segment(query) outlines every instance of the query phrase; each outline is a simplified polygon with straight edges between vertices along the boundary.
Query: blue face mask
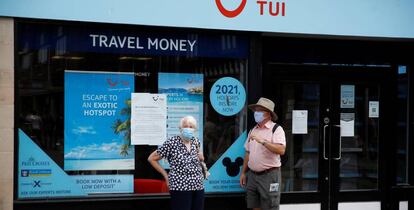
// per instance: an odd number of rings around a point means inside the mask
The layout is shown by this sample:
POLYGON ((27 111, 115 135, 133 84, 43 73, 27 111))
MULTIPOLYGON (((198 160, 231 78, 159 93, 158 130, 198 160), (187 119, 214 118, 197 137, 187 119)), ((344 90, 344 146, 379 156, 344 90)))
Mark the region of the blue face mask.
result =
POLYGON ((264 119, 264 112, 255 111, 254 114, 254 118, 256 123, 259 123, 263 121, 264 119))
POLYGON ((193 138, 194 136, 194 129, 192 128, 182 128, 181 131, 182 137, 185 139, 189 140, 193 138))

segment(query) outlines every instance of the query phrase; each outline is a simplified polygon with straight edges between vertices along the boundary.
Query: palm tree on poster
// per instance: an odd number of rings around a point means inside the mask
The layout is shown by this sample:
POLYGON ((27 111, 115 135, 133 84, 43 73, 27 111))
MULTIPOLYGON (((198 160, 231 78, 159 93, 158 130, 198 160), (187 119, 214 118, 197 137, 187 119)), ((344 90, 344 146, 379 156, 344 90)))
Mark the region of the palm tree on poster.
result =
POLYGON ((121 110, 120 115, 125 116, 126 116, 125 120, 123 122, 121 119, 117 119, 113 125, 112 126, 112 130, 113 128, 115 134, 119 135, 119 134, 123 135, 123 143, 121 146, 120 151, 120 155, 124 156, 124 157, 128 155, 129 150, 131 143, 131 135, 130 131, 131 131, 130 127, 131 111, 131 99, 125 101, 126 107, 125 107, 121 110))

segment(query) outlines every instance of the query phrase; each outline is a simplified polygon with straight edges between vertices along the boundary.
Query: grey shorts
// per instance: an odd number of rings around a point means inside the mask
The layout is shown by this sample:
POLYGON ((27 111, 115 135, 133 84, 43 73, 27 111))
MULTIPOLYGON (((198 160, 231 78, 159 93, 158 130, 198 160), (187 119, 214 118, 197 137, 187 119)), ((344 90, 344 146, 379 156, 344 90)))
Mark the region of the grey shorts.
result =
POLYGON ((248 171, 247 176, 246 196, 247 208, 260 208, 263 210, 279 210, 280 197, 281 183, 281 173, 280 168, 278 168, 262 174, 256 174, 251 171, 248 171))

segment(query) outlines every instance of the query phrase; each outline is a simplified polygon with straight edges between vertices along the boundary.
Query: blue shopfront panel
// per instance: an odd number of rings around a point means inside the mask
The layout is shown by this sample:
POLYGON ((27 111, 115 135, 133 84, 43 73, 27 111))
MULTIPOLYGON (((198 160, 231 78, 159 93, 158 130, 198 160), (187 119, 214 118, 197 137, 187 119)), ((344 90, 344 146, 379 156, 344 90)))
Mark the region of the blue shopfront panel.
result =
POLYGON ((108 53, 125 54, 148 55, 173 56, 200 57, 247 58, 249 49, 248 38, 240 36, 228 35, 185 33, 179 33, 175 32, 169 33, 153 33, 131 30, 117 30, 102 28, 86 28, 67 26, 37 25, 26 24, 19 27, 19 39, 23 47, 30 50, 45 48, 56 48, 60 54, 64 54, 68 52, 85 52, 108 53))
POLYGON ((173 1, 139 1, 127 0, 123 1, 107 0, 92 0, 88 1, 74 0, 69 1, 39 0, 34 1, 28 0, 0 0, 0 16, 35 18, 46 19, 110 23, 135 24, 142 25, 218 29, 269 32, 286 33, 328 35, 405 38, 414 38, 414 12, 414 0, 366 0, 362 1, 356 0, 341 1, 319 0, 260 0, 256 1, 238 0, 194 1, 189 0, 173 1))

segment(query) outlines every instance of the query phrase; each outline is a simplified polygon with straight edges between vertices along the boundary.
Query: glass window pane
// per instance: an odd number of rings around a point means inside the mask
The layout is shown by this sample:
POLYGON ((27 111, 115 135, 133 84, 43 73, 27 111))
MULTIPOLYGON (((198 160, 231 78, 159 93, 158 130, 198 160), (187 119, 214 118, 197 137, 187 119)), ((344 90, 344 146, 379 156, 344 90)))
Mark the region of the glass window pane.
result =
POLYGON ((282 174, 283 180, 282 184, 284 192, 304 191, 316 191, 318 188, 318 176, 319 150, 318 146, 319 134, 320 87, 319 84, 300 82, 283 82, 281 85, 282 98, 278 100, 281 101, 283 109, 279 116, 281 122, 283 122, 283 126, 286 134, 287 150, 285 154, 288 156, 287 161, 282 168, 282 174), (292 110, 308 110, 308 134, 292 134, 292 110))
MULTIPOLYGON (((342 157, 340 161, 340 191, 349 190, 376 189, 378 186, 378 157, 379 125, 379 118, 375 117, 369 116, 370 102, 379 102, 379 94, 377 86, 359 85, 355 85, 355 108, 341 109, 341 112, 346 113, 355 113, 354 137, 342 137, 341 139, 342 143, 341 148, 342 157)), ((380 106, 379 111, 381 112, 380 106)))
POLYGON ((407 150, 408 146, 408 112, 408 74, 406 66, 398 66, 398 101, 397 108, 398 112, 397 116, 398 118, 397 120, 398 132, 396 132, 397 140, 396 163, 395 167, 396 171, 396 180, 395 180, 397 184, 404 184, 408 183, 408 154, 407 150))
MULTIPOLYGON (((37 23, 19 23, 17 30, 18 35, 17 60, 18 103, 16 107, 19 118, 18 127, 31 139, 63 170, 68 167, 66 160, 72 158, 73 168, 63 172, 73 177, 84 175, 133 175, 136 193, 167 193, 163 177, 151 167, 147 160, 149 154, 155 150, 157 146, 140 145, 130 146, 130 111, 128 111, 129 100, 121 101, 116 106, 126 110, 119 110, 123 115, 110 120, 91 116, 91 125, 83 125, 75 116, 71 122, 66 121, 73 113, 65 113, 73 97, 66 97, 75 90, 65 88, 68 70, 95 75, 113 73, 115 78, 128 73, 133 79, 122 84, 134 83, 132 92, 158 93, 159 89, 158 85, 159 73, 198 74, 203 78, 203 86, 193 90, 198 93, 202 92, 202 104, 197 113, 203 122, 198 122, 200 135, 203 145, 205 159, 209 168, 215 165, 222 165, 219 160, 227 150, 246 129, 246 107, 233 116, 224 116, 217 113, 211 105, 209 97, 210 90, 215 82, 222 77, 232 77, 240 81, 246 88, 247 78, 248 37, 214 33, 209 34, 171 31, 167 30, 127 26, 113 26, 94 24, 87 28, 73 25, 37 23), (82 164, 89 167, 97 163, 90 154, 104 152, 132 156, 134 164, 132 169, 122 169, 105 165, 84 169, 77 166, 84 160, 88 160, 90 164, 82 164), (107 132, 121 136, 115 139, 109 138, 110 135, 102 135, 108 142, 98 144, 94 135, 102 130, 94 130, 92 124, 106 123, 107 132), (82 139, 83 144, 75 145, 68 150, 64 148, 82 139), (143 37, 152 39, 147 46, 143 44, 143 37), (81 134, 89 134, 88 138, 73 138, 81 134), (71 123, 79 129, 65 129, 71 123), (141 50, 145 47, 152 48, 152 50, 141 50), (155 40, 160 41, 156 45, 155 40), (75 135, 67 135, 74 132, 75 135)), ((94 91, 84 87, 85 83, 91 87, 101 88, 102 84, 92 79, 86 82, 79 79, 85 93, 94 91)), ((107 77, 105 84, 116 85, 117 81, 107 77)), ((70 88, 76 88, 76 79, 70 88)), ((241 191, 229 187, 229 191, 241 191)), ((237 157, 230 157, 233 163, 237 157)), ((185 80, 189 85, 193 80, 185 80)), ((83 103, 72 104, 79 107, 83 103)))

